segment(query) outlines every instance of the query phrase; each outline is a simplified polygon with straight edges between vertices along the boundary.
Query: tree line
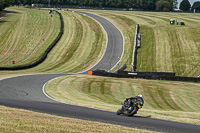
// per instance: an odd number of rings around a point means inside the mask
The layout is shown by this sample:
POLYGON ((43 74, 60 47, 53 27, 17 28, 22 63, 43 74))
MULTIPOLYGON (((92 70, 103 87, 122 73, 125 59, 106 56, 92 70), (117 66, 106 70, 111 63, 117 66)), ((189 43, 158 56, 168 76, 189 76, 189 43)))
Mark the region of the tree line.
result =
MULTIPOLYGON (((148 11, 172 11, 176 9, 177 9, 177 4, 178 4, 177 0, 0 0, 0 10, 5 9, 3 8, 7 7, 12 4, 21 5, 21 4, 26 5, 30 5, 33 3, 38 4, 42 4, 61 5, 67 5, 80 6, 101 7, 123 8, 127 8, 140 9, 148 11)), ((191 6, 190 2, 187 0, 182 0, 179 8, 184 11, 187 11, 196 9, 196 11, 200 11, 200 1, 195 2, 191 8, 191 6)))
POLYGON ((171 11, 175 9, 177 5, 177 0, 20 0, 15 0, 15 4, 25 4, 23 5, 29 4, 29 5, 33 3, 42 4, 50 4, 48 3, 55 5, 68 5, 81 6, 100 7, 100 8, 102 7, 121 8, 127 8, 140 9, 149 11, 153 11, 157 10, 162 11, 171 11), (165 2, 163 3, 162 1, 163 1, 165 2), (167 5, 167 6, 164 5, 168 4, 167 5), (159 8, 156 7, 159 6, 159 8))
POLYGON ((14 0, 0 0, 0 11, 4 9, 9 6, 15 2, 14 0))
POLYGON ((180 5, 179 9, 183 11, 194 11, 195 9, 195 12, 200 12, 200 1, 198 1, 194 2, 192 6, 191 5, 189 1, 187 0, 182 0, 180 4, 180 5))

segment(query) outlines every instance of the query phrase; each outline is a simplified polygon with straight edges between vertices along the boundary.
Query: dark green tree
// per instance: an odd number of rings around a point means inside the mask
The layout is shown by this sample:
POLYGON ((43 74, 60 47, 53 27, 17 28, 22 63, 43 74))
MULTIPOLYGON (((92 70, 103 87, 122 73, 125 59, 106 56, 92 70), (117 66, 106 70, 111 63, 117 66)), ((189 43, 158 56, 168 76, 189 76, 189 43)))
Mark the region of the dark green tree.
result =
POLYGON ((192 6, 192 10, 194 10, 195 8, 196 12, 200 12, 200 1, 196 1, 198 2, 194 2, 194 4, 192 6))
POLYGON ((178 4, 177 0, 171 0, 173 1, 172 10, 174 10, 178 8, 177 6, 178 4))
POLYGON ((122 5, 122 0, 113 0, 115 4, 114 7, 121 7, 122 5))
POLYGON ((166 0, 160 0, 156 2, 156 10, 159 11, 166 11, 164 12, 169 11, 171 10, 170 2, 166 0))
POLYGON ((76 5, 77 1, 76 3, 76 0, 66 0, 66 4, 72 5, 76 5))
POLYGON ((123 7, 130 8, 134 8, 135 7, 135 3, 134 0, 123 0, 122 5, 123 7))
POLYGON ((0 11, 1 11, 7 7, 8 7, 16 2, 13 0, 0 0, 0 11))
POLYGON ((139 2, 140 4, 139 0, 134 0, 134 8, 139 8, 139 2))
POLYGON ((191 7, 191 5, 189 1, 187 0, 183 0, 180 4, 180 5, 179 9, 185 11, 189 11, 191 7))
POLYGON ((94 6, 94 0, 88 0, 88 1, 87 5, 90 6, 94 6))
POLYGON ((101 7, 105 6, 105 4, 104 0, 94 0, 93 2, 94 6, 101 7))
POLYGON ((170 11, 172 11, 176 9, 177 9, 178 2, 176 1, 178 0, 168 0, 170 4, 170 11))
POLYGON ((105 0, 105 6, 110 7, 112 7, 114 5, 114 1, 112 0, 105 0))
POLYGON ((140 3, 140 8, 144 10, 152 11, 156 9, 156 1, 158 0, 141 0, 140 3))
POLYGON ((1 12, 4 8, 4 3, 3 5, 4 1, 5 0, 0 0, 0 10, 1 12))
MULTIPOLYGON (((106 7, 125 8, 131 8, 147 10, 151 11, 155 11, 156 9, 160 11, 170 11, 176 9, 177 5, 177 0, 50 0, 51 2, 49 3, 52 5, 68 5, 81 6, 85 6, 102 7, 106 7), (169 5, 170 3, 170 7, 169 5)), ((48 4, 49 2, 49 0, 18 0, 14 0, 16 5, 21 4, 27 5, 26 4, 30 5, 33 3, 44 4, 48 4)), ((0 0, 0 4, 1 3, 5 1, 10 1, 8 0, 0 0)), ((1 6, 3 5, 5 4, 1 4, 1 6)))

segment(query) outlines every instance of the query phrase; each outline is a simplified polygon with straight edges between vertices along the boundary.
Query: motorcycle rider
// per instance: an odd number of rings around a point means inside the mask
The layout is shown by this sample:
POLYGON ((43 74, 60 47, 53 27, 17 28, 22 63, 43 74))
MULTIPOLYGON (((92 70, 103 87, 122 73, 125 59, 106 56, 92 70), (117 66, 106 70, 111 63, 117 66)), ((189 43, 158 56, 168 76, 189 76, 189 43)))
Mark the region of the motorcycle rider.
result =
POLYGON ((131 103, 133 100, 138 101, 139 100, 143 102, 144 105, 144 102, 143 97, 140 93, 139 95, 134 97, 126 98, 126 103, 127 101, 129 108, 131 105, 131 103))
POLYGON ((137 111, 142 108, 144 102, 143 97, 141 94, 139 95, 134 97, 126 98, 126 99, 122 105, 123 106, 119 109, 118 109, 116 113, 117 115, 124 114, 128 116, 134 116, 132 115, 137 114, 137 111))

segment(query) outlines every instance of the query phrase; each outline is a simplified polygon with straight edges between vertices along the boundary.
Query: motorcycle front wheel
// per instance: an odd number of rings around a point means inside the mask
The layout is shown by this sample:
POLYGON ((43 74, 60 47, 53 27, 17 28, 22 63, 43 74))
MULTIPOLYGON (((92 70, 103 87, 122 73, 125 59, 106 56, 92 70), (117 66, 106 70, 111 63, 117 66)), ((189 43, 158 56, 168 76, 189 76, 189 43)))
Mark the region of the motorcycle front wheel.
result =
POLYGON ((127 113, 127 116, 132 116, 137 113, 138 109, 137 107, 134 107, 132 111, 129 113, 127 113))

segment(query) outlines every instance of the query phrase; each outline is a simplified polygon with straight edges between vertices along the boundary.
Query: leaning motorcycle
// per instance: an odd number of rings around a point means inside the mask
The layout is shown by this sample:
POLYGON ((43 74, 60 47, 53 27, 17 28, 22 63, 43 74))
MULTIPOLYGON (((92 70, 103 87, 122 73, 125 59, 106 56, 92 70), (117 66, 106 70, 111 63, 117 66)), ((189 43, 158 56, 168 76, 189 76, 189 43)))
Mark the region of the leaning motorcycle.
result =
POLYGON ((138 113, 137 112, 137 111, 142 108, 143 104, 143 101, 140 99, 135 100, 137 99, 126 99, 122 105, 123 106, 119 109, 118 109, 116 114, 119 115, 123 114, 128 116, 132 116, 138 113))

